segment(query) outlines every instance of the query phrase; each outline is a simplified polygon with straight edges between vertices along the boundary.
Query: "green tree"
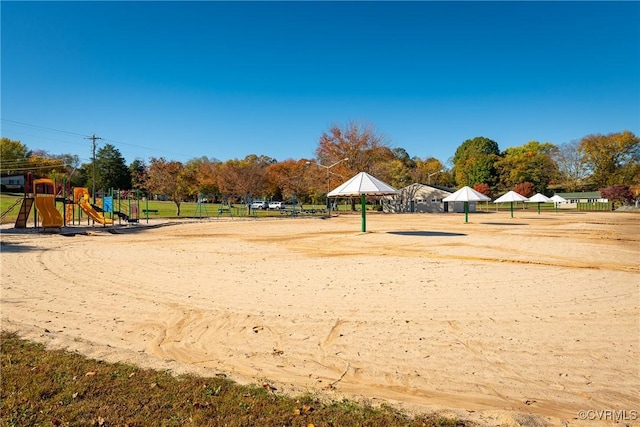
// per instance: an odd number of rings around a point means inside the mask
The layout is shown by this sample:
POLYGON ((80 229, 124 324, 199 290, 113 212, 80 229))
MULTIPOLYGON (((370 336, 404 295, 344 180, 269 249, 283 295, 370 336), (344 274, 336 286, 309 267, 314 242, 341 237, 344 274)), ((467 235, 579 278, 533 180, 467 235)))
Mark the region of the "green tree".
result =
POLYGON ((119 150, 110 144, 107 144, 98 150, 95 161, 96 173, 96 189, 118 189, 127 190, 131 189, 131 175, 124 158, 121 154, 119 150))
POLYGON ((12 140, 3 136, 0 140, 0 173, 5 174, 21 174, 25 173, 25 168, 28 167, 28 159, 31 154, 26 145, 22 144, 20 141, 12 140))
POLYGON ((502 191, 513 188, 517 184, 528 182, 533 184, 537 192, 544 193, 547 189, 548 184, 557 173, 556 165, 551 156, 555 149, 554 145, 550 143, 540 143, 535 141, 531 141, 519 147, 511 147, 505 150, 495 163, 495 167, 499 177, 498 188, 502 191))
POLYGON ((496 174, 495 163, 498 159, 500 154, 498 144, 494 141, 484 137, 478 137, 464 141, 454 154, 453 160, 455 180, 458 186, 471 186, 481 183, 486 183, 491 186, 496 184, 496 174))
POLYGON ((579 150, 583 155, 585 161, 591 172, 590 181, 592 188, 603 188, 618 184, 638 184, 634 180, 638 174, 640 159, 640 139, 630 131, 624 131, 605 135, 599 134, 588 135, 582 138, 579 143, 579 150))

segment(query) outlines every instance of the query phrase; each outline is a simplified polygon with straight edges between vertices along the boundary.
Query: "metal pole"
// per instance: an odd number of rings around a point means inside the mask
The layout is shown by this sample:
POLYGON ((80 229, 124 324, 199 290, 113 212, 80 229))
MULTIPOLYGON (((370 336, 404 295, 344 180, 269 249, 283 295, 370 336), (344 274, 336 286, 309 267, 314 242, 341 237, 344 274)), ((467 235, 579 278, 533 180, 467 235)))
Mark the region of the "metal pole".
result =
POLYGON ((331 209, 329 197, 328 195, 330 191, 330 167, 326 167, 325 165, 325 167, 327 171, 327 197, 326 195, 327 200, 326 201, 327 211, 331 216, 331 209))
POLYGON ((468 201, 465 201, 464 204, 465 219, 465 223, 468 223, 468 209, 469 211, 468 205, 469 207, 468 201))
POLYGON ((96 140, 99 140, 103 138, 99 137, 97 137, 94 133, 92 136, 84 138, 87 139, 91 139, 92 141, 92 167, 93 173, 92 171, 93 176, 92 180, 93 202, 94 206, 96 203, 96 196, 95 183, 96 179, 95 158, 96 140))
POLYGON ((366 198, 365 194, 361 194, 361 200, 362 220, 362 233, 366 232, 366 198))

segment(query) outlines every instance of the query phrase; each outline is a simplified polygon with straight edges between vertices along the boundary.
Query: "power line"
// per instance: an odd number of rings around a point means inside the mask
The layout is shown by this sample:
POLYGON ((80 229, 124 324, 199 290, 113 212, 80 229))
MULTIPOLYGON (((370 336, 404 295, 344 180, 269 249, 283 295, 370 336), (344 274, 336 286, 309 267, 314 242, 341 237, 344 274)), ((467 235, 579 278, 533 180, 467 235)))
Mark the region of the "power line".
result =
MULTIPOLYGON (((10 124, 24 127, 59 133, 86 138, 84 134, 42 126, 32 124, 8 119, 1 118, 2 121, 10 124)), ((112 143, 115 145, 122 145, 149 151, 164 153, 179 156, 186 158, 195 158, 196 156, 155 148, 108 139, 100 138, 102 140, 108 143, 112 143)), ((66 141, 57 140, 60 142, 64 142, 79 145, 79 143, 66 141)), ((41 136, 36 137, 57 141, 54 139, 41 136)))
POLYGON ((6 169, 6 171, 14 172, 21 171, 42 170, 43 169, 54 169, 62 167, 70 167, 70 165, 64 164, 60 164, 58 165, 36 166, 25 167, 15 168, 12 167, 6 168, 3 165, 3 169, 6 169))
POLYGON ((4 122, 10 123, 16 125, 38 129, 39 129, 71 135, 83 137, 85 135, 72 132, 41 126, 26 123, 13 120, 7 119, 2 118, 1 120, 4 122))

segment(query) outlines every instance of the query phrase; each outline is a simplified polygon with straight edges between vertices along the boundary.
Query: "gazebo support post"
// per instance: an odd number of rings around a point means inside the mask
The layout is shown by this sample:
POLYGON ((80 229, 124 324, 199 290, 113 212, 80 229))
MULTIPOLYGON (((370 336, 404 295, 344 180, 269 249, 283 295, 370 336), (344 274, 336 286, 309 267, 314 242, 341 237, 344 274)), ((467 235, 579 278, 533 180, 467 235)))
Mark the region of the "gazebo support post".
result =
POLYGON ((468 201, 465 201, 464 204, 465 219, 465 223, 468 223, 468 219, 469 203, 468 201))
POLYGON ((513 210, 513 202, 510 202, 510 213, 512 219, 514 217, 513 210))
POLYGON ((542 203, 538 202, 538 214, 542 213, 541 212, 541 204, 542 203))
POLYGON ((362 226, 361 228, 363 233, 366 232, 366 198, 365 194, 361 194, 361 200, 362 220, 362 226))

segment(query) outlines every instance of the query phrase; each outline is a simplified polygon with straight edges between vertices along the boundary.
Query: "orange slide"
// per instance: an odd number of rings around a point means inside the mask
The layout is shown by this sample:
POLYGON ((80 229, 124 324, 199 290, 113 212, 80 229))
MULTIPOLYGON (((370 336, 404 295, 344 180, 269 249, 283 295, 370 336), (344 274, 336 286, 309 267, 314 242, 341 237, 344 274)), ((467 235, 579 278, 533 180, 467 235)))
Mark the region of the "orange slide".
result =
POLYGON ((37 211, 41 218, 42 228, 59 228, 63 226, 63 218, 61 213, 56 209, 55 202, 55 195, 53 190, 55 187, 54 181, 50 179, 38 179, 34 181, 34 198, 37 211), (48 194, 42 191, 39 194, 36 190, 38 185, 43 190, 48 188, 52 194, 48 194))
POLYGON ((78 204, 83 211, 92 219, 96 222, 104 225, 107 224, 113 224, 113 219, 105 218, 103 214, 95 210, 89 201, 89 194, 87 188, 77 187, 79 188, 74 188, 74 199, 78 204))

